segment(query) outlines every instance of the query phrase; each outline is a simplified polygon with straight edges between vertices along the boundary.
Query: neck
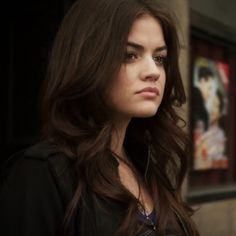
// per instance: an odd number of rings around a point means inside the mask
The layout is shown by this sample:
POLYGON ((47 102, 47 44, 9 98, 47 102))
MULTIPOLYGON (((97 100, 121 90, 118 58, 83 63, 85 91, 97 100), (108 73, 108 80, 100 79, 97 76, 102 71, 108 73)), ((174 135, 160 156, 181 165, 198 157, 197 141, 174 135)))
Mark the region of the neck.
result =
POLYGON ((126 156, 124 148, 124 141, 126 133, 127 125, 128 127, 129 122, 117 122, 113 131, 112 135, 111 146, 111 150, 117 155, 121 158, 127 159, 126 156))

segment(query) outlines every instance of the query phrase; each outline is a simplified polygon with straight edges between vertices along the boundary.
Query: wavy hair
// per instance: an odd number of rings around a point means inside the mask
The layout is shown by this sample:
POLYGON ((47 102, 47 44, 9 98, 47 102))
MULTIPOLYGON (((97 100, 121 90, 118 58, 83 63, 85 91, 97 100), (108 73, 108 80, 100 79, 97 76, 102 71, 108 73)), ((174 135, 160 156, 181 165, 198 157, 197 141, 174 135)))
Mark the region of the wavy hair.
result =
POLYGON ((42 130, 43 138, 55 144, 74 161, 78 180, 74 196, 68 207, 65 220, 68 224, 76 211, 85 188, 91 189, 93 193, 103 199, 111 199, 121 204, 127 210, 115 235, 137 235, 138 221, 134 216, 137 211, 137 199, 123 187, 119 180, 110 160, 112 154, 110 147, 113 128, 111 120, 112 112, 106 101, 106 90, 111 81, 115 79, 124 60, 128 35, 135 20, 142 15, 148 14, 156 18, 162 27, 168 52, 168 62, 165 66, 166 76, 166 85, 162 102, 155 116, 148 118, 133 118, 128 126, 125 141, 125 148, 135 167, 143 177, 155 203, 155 207, 158 214, 157 227, 163 236, 167 225, 171 224, 175 231, 183 234, 179 221, 184 224, 190 235, 198 235, 190 216, 192 211, 183 201, 181 197, 181 187, 187 168, 186 136, 180 126, 181 119, 175 110, 175 106, 181 106, 186 99, 178 65, 179 44, 176 29, 171 15, 163 3, 157 0, 81 0, 75 2, 66 15, 56 36, 50 56, 48 75, 43 87, 42 114, 43 125, 42 130))

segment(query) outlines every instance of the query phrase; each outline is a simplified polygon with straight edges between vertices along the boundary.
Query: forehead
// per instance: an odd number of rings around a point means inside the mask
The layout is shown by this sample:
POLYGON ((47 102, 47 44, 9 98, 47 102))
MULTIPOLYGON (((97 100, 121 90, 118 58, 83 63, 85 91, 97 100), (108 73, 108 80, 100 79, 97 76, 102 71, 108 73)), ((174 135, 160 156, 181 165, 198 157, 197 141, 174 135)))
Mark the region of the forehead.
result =
POLYGON ((147 45, 155 47, 165 45, 165 42, 162 28, 160 23, 157 19, 150 15, 143 15, 136 19, 133 24, 129 33, 128 37, 128 41, 133 41, 143 45, 147 45))

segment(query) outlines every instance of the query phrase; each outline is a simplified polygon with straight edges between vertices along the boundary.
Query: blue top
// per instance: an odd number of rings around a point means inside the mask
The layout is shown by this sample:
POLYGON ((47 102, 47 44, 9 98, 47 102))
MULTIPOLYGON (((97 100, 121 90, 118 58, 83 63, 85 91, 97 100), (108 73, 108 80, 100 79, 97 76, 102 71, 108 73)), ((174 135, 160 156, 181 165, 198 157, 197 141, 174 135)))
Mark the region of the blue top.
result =
MULTIPOLYGON (((157 214, 154 208, 151 213, 148 215, 146 215, 140 211, 138 211, 138 219, 144 223, 148 225, 153 226, 156 224, 157 218, 157 214)), ((152 230, 152 232, 148 231, 150 232, 146 234, 142 234, 140 235, 151 236, 159 236, 159 234, 157 230, 152 230)), ((176 236, 176 235, 172 233, 168 228, 165 235, 168 236, 176 236)))
POLYGON ((153 209, 151 213, 148 215, 143 214, 142 212, 138 211, 138 216, 139 220, 140 220, 145 223, 151 225, 155 224, 157 219, 157 215, 155 209, 153 209))

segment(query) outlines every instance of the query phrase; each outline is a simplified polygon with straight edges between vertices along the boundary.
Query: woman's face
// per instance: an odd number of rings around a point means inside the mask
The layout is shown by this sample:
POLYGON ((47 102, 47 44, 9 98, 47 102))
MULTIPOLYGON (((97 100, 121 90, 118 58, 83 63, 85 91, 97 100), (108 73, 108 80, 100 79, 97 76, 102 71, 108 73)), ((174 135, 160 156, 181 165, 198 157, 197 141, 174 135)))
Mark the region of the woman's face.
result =
POLYGON ((129 119, 133 117, 150 117, 156 114, 162 100, 165 86, 166 76, 164 68, 164 64, 167 56, 167 48, 165 43, 162 29, 160 23, 153 17, 149 15, 144 15, 135 20, 128 36, 127 48, 123 63, 116 79, 114 80, 109 88, 108 97, 108 101, 114 112, 115 117, 127 118, 129 119))
POLYGON ((210 121, 213 122, 219 119, 221 115, 220 106, 220 100, 218 95, 216 94, 215 93, 213 100, 212 106, 212 110, 210 116, 210 121))

